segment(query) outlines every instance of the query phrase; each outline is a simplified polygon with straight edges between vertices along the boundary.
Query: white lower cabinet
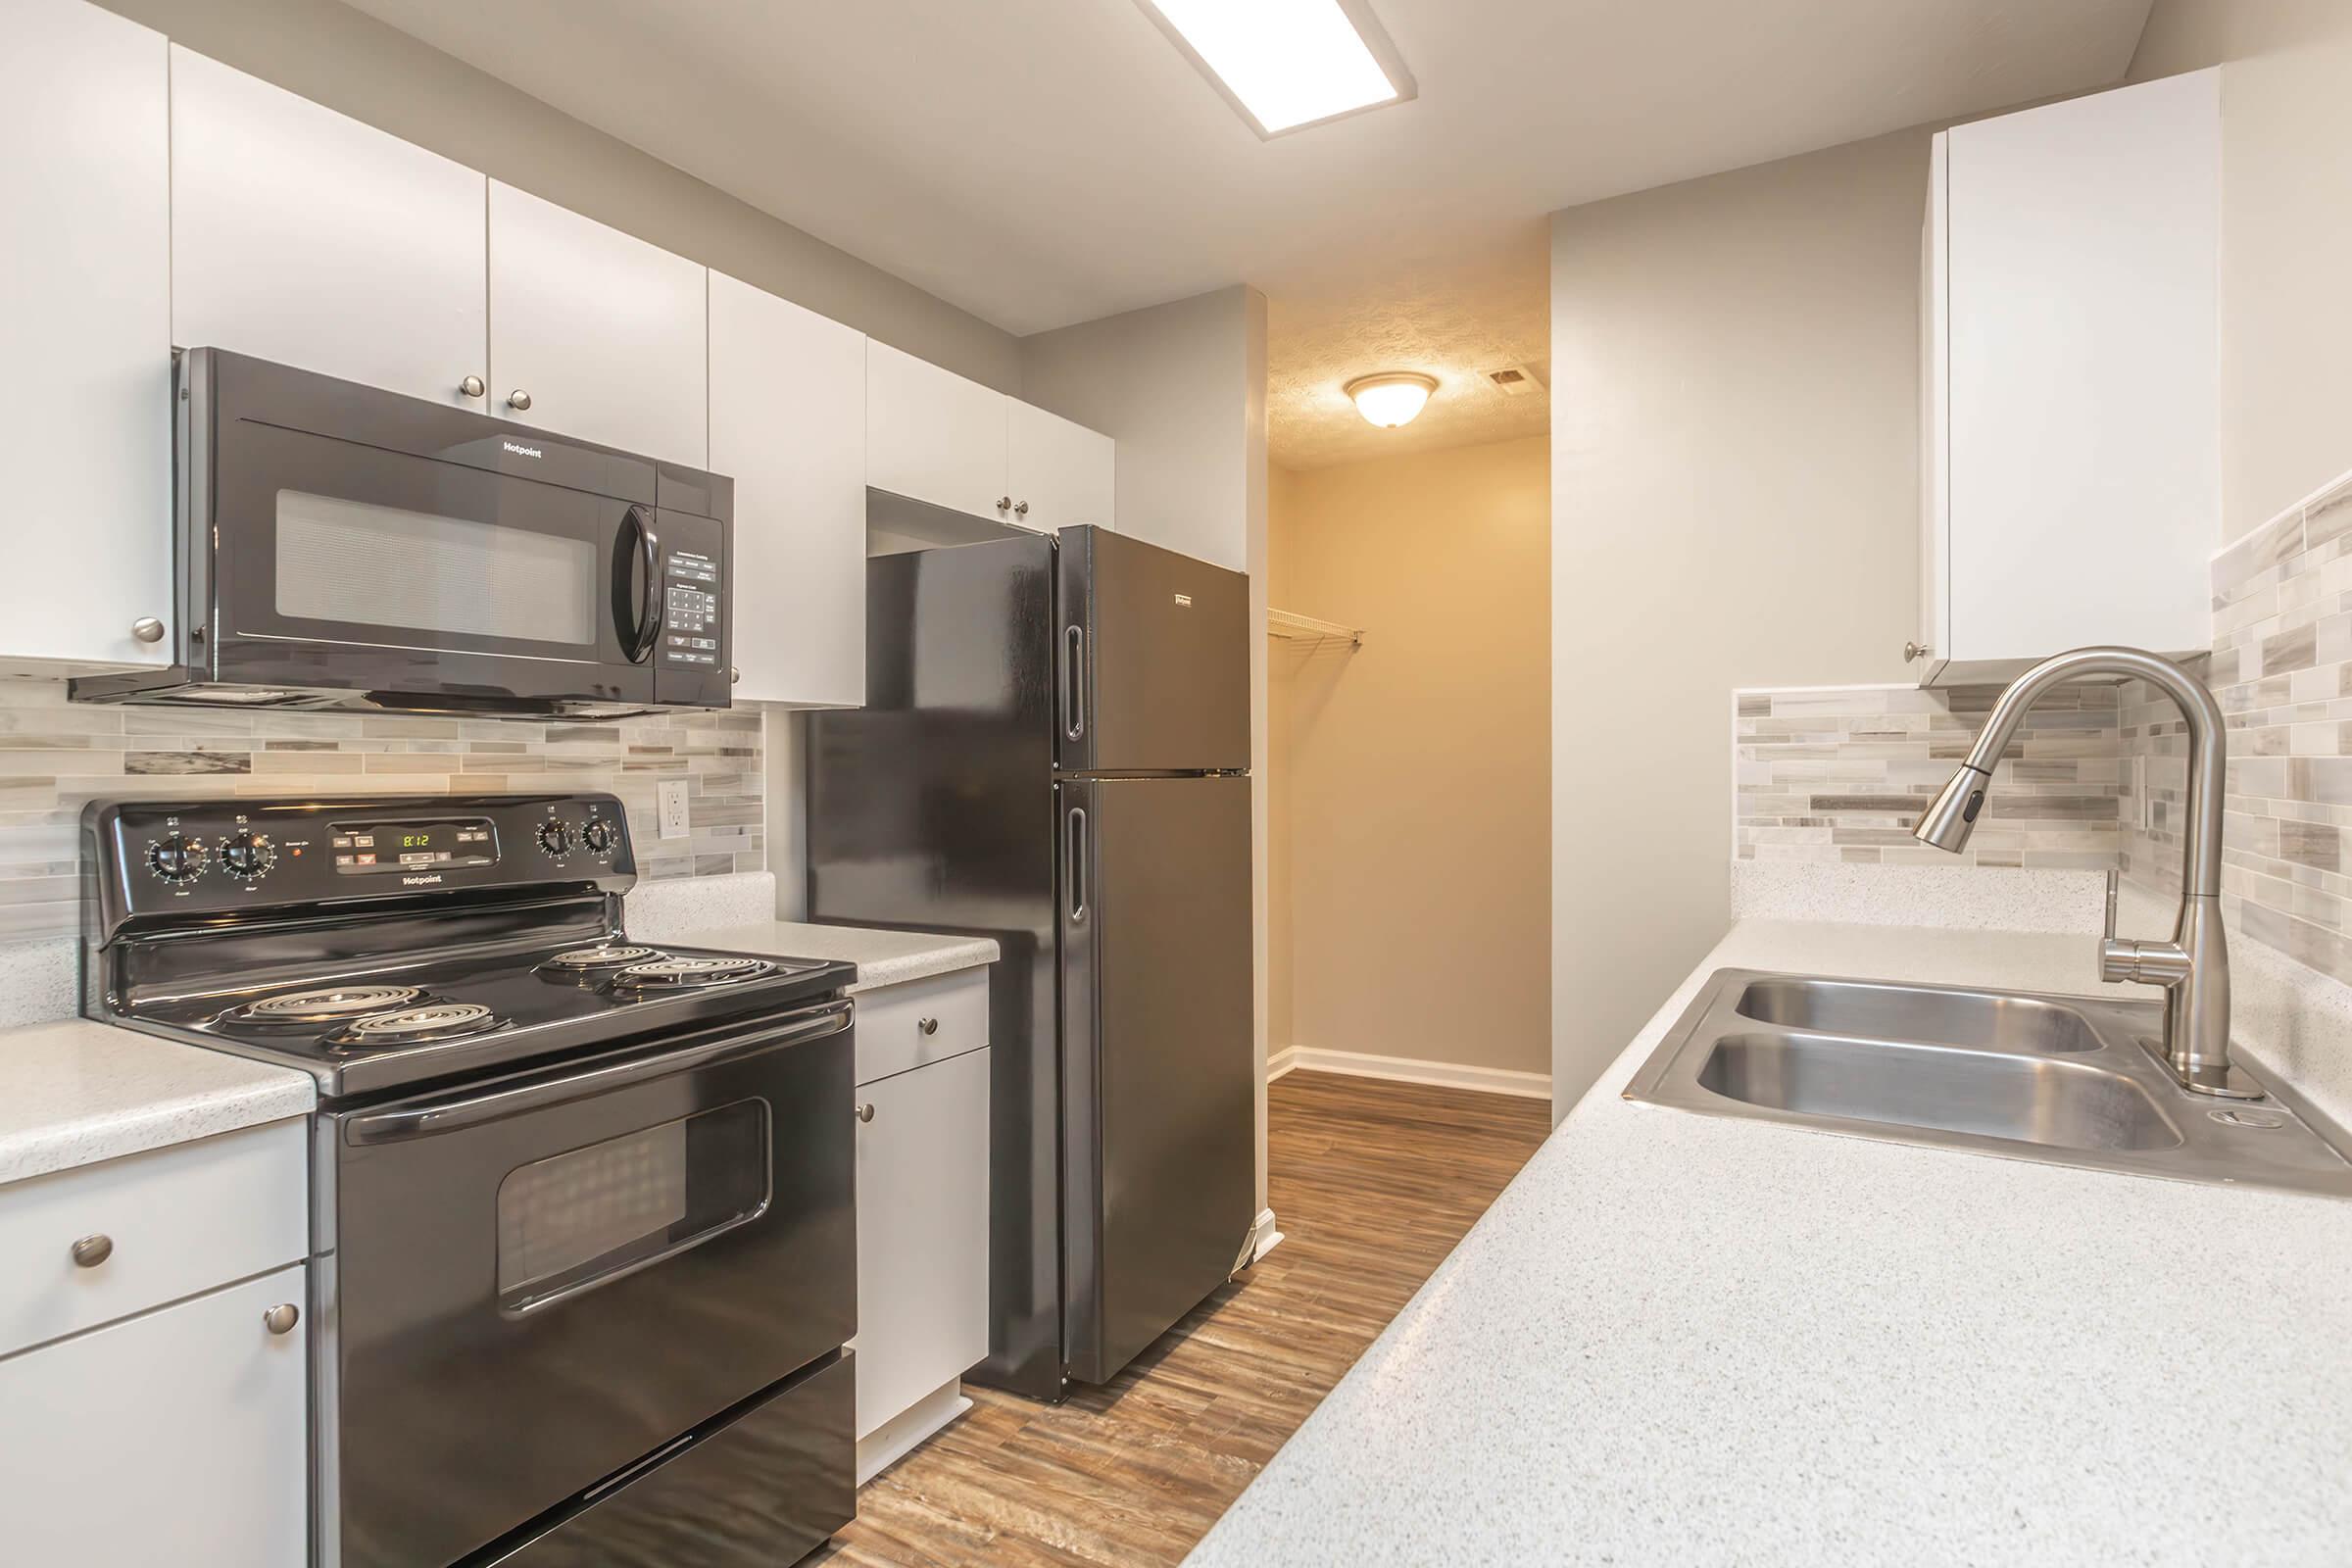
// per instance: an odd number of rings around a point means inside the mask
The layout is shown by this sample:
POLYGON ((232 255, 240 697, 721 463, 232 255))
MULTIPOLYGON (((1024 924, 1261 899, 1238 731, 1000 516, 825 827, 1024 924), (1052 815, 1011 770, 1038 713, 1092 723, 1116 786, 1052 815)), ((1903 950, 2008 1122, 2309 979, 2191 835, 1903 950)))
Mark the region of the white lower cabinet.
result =
POLYGON ((176 1568, 300 1568, 309 1561, 305 1264, 273 1272, 0 1361, 0 1452, 7 1480, 0 1487, 0 1557, 26 1564, 172 1564, 176 1568))
MULTIPOLYGON (((990 1051, 983 1046, 858 1086, 858 1200, 859 1331, 856 1348, 858 1478, 861 1485, 969 1407, 959 1391, 960 1376, 988 1353, 990 1051)), ((961 982, 979 993, 985 1017, 986 975, 984 970, 961 982)))

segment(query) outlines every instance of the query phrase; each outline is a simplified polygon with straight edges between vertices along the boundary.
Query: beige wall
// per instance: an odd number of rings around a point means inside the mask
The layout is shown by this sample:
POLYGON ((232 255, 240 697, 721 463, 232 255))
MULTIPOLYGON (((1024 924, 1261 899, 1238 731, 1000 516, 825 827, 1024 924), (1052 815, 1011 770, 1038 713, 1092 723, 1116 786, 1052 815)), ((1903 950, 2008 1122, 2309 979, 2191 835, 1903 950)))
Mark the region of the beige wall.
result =
POLYGON ((1549 443, 1540 437, 1341 466, 1279 477, 1272 522, 1270 592, 1278 608, 1367 628, 1364 647, 1275 645, 1274 663, 1277 898, 1277 1013, 1289 1026, 1274 1044, 1548 1074, 1549 559, 1549 443))
POLYGON ((2223 64, 2224 177, 2222 325, 2224 542, 2237 538, 2352 466, 2352 4, 2345 0, 2157 0, 2131 74, 2139 80, 2223 64))
POLYGON ((108 8, 155 28, 186 46, 513 184, 833 318, 897 347, 1008 392, 1019 392, 1017 340, 993 325, 750 206, 336 0, 103 0, 108 8))
MULTIPOLYGON (((1262 627, 1267 597, 1266 301, 1254 288, 1237 287, 1032 336, 1020 342, 1023 396, 1030 402, 1115 437, 1117 444, 1116 503, 1119 530, 1249 574, 1252 633, 1262 627)), ((1267 686, 1264 637, 1253 633, 1251 656, 1253 1034, 1259 1083, 1257 1110, 1258 1200, 1265 1207, 1265 1103, 1263 1086, 1269 1020, 1267 686)))
POLYGON ((1730 693, 1734 687, 1903 679, 1900 646, 1916 630, 1918 270, 1931 132, 1923 128, 1553 215, 1552 1054, 1555 1114, 1563 1114, 1727 927, 1731 817, 1730 693))

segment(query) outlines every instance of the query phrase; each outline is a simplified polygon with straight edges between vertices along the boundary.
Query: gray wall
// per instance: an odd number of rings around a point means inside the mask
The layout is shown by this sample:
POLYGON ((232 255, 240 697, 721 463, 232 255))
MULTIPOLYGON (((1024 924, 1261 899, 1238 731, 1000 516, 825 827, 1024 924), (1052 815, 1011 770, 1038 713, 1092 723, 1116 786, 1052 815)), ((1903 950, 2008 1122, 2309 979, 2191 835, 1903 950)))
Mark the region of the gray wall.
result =
POLYGON ((108 8, 162 31, 179 43, 521 188, 803 305, 904 350, 1007 392, 1020 392, 1018 340, 996 327, 335 0, 101 0, 108 8))
POLYGON ((2352 288, 2346 284, 2352 257, 2352 6, 2344 0, 2157 0, 2131 74, 2140 80, 2219 64, 2223 67, 2223 220, 2222 307, 2223 542, 2233 541, 2345 471, 2352 460, 2352 288))
POLYGON ((1552 1066, 1555 1114, 1562 1115, 1729 925, 1733 688, 1905 679, 1899 648, 1914 631, 1917 599, 1919 257, 1932 131, 1922 128, 1554 214, 1552 241, 1552 1066))

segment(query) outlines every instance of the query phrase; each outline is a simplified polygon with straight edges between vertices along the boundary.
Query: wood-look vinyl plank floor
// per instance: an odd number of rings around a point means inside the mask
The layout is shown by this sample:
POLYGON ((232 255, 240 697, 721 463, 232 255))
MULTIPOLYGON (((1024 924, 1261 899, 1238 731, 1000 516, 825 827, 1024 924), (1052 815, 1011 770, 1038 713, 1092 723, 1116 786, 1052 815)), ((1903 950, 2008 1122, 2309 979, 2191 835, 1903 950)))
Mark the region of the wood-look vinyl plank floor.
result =
POLYGON ((808 1561, 852 1568, 1131 1568, 1178 1563, 1381 1331, 1532 1153, 1550 1128, 1544 1102, 1298 1071, 1269 1087, 1269 1198, 1287 1240, 1241 1280, 1220 1290, 1106 1387, 1081 1389, 1057 1407, 974 1388, 975 1409, 860 1492, 858 1519, 808 1561))

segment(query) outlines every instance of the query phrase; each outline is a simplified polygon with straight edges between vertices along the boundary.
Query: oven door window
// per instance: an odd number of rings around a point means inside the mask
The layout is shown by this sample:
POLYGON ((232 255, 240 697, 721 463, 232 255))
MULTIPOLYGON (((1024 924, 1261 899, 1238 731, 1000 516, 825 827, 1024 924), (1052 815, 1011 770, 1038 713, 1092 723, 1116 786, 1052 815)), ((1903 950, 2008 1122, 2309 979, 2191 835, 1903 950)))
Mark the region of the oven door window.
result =
POLYGON ((771 1193, 769 1108, 763 1100, 744 1100, 522 1165, 505 1176, 498 1193, 497 1287, 500 1309, 509 1314, 524 1313, 641 1269, 756 1218, 767 1207, 771 1193))

